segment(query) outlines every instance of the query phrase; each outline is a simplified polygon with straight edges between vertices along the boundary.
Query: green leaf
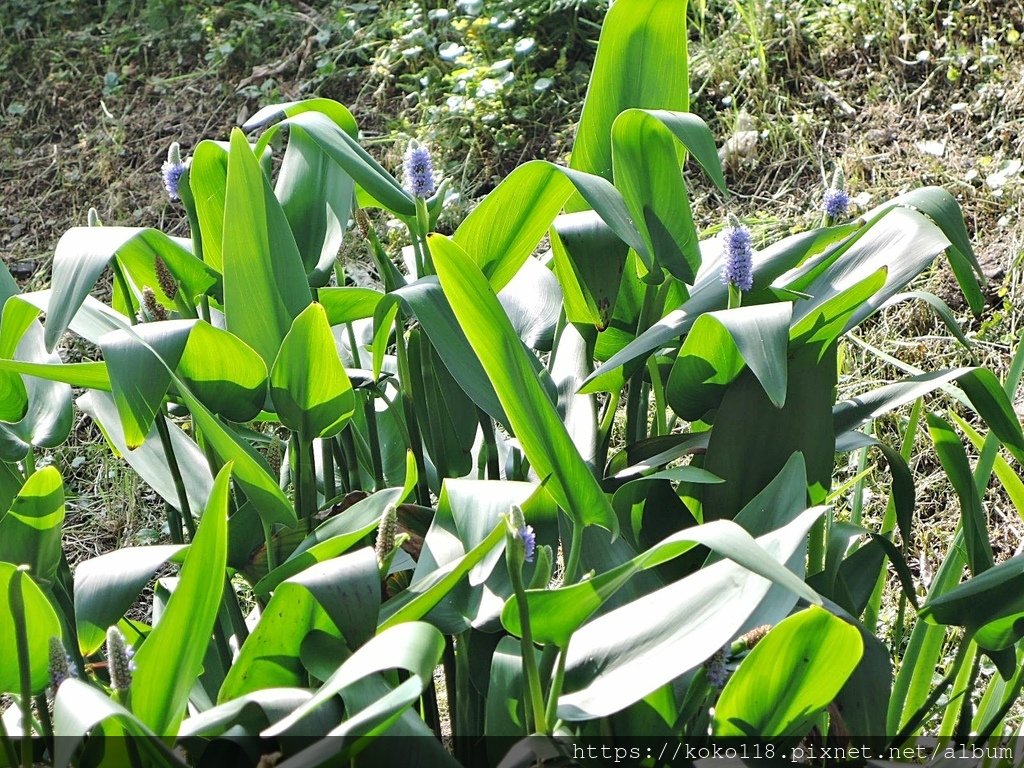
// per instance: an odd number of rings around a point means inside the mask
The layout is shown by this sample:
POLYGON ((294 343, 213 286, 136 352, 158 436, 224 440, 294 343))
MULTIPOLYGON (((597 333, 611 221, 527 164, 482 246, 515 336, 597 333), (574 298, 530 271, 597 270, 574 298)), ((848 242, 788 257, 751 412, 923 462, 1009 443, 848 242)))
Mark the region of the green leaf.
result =
POLYGON ((293 115, 267 129, 260 138, 258 149, 266 146, 279 129, 298 127, 335 163, 342 167, 346 173, 378 203, 397 215, 409 217, 416 215, 414 198, 359 145, 357 141, 328 116, 318 111, 305 111, 293 115))
MULTIPOLYGON (((21 575, 20 580, 29 658, 31 693, 41 692, 49 683, 49 645, 51 637, 62 638, 60 621, 50 602, 32 578, 21 575)), ((5 661, 0 667, 0 692, 20 694, 21 688, 15 630, 16 623, 10 602, 11 580, 16 578, 17 565, 0 561, 0 655, 5 661)))
MULTIPOLYGON (((284 732, 350 686, 373 673, 391 669, 401 669, 410 673, 407 680, 375 704, 357 713, 348 712, 348 720, 330 732, 331 736, 358 735, 372 722, 371 732, 382 732, 405 708, 419 697, 423 689, 432 679, 432 671, 439 661, 445 645, 444 636, 432 626, 418 622, 410 622, 387 629, 369 641, 344 662, 308 702, 300 706, 287 717, 275 723, 261 734, 265 738, 271 738, 284 732)), ((337 750, 337 744, 328 744, 331 750, 337 750)), ((319 764, 302 761, 303 765, 319 764)))
POLYGON ((131 684, 131 701, 134 714, 154 732, 174 734, 185 715, 189 693, 199 676, 217 616, 226 579, 228 497, 232 464, 227 463, 217 475, 206 509, 183 564, 177 586, 155 626, 140 647, 135 658, 136 667, 131 684))
POLYGON ((317 297, 326 312, 328 323, 333 326, 351 322, 355 320, 373 317, 376 308, 385 295, 381 292, 368 288, 348 286, 344 287, 326 287, 318 290, 317 297))
POLYGON ((180 545, 157 545, 153 546, 122 548, 79 563, 75 569, 74 592, 74 606, 79 646, 82 656, 90 655, 102 646, 107 628, 116 624, 135 601, 145 586, 165 564, 185 549, 180 545))
POLYGON ((552 248, 553 268, 562 290, 567 322, 592 324, 600 330, 607 328, 611 321, 615 303, 618 296, 629 249, 608 227, 598 215, 590 210, 557 217, 549 234, 552 248))
POLYGON ((376 529, 382 516, 390 505, 400 503, 409 492, 402 488, 388 488, 377 492, 355 503, 341 514, 324 522, 305 538, 287 559, 254 586, 254 591, 259 595, 268 595, 284 581, 318 563, 327 561, 344 553, 376 529))
MULTIPOLYGON (((738 634, 768 594, 773 583, 730 561, 721 561, 604 614, 584 625, 574 634, 567 653, 565 691, 559 700, 558 717, 572 721, 598 718, 620 710, 702 663, 738 634)), ((823 507, 806 511, 788 525, 757 539, 758 545, 771 557, 763 562, 764 568, 773 567, 770 562, 788 563, 803 545, 810 526, 823 513, 823 507)), ((797 598, 790 593, 787 612, 797 598)))
POLYGON ((615 184, 622 193, 632 217, 643 237, 653 261, 648 267, 657 273, 662 266, 683 283, 693 284, 701 259, 687 191, 681 171, 684 149, 690 151, 711 177, 723 194, 727 192, 713 135, 701 118, 688 113, 657 110, 626 109, 616 117, 611 127, 611 146, 615 184))
POLYGON ((225 197, 223 245, 223 267, 226 328, 256 350, 270 368, 294 319, 312 300, 303 264, 285 214, 258 162, 241 131, 235 129, 232 133, 225 197))
POLYGON ((55 582, 62 552, 61 547, 62 527, 65 515, 63 481, 56 467, 50 466, 34 472, 26 481, 8 511, 0 517, 0 561, 30 566, 33 579, 43 585, 51 585, 55 582))
POLYGON ((634 225, 623 197, 609 181, 601 177, 537 160, 525 163, 514 170, 470 213, 456 231, 452 239, 474 260, 494 290, 499 291, 509 282, 535 248, 574 191, 578 192, 621 240, 644 255, 650 263, 647 246, 634 225))
POLYGON ((442 287, 461 326, 487 374, 531 465, 548 484, 548 490, 564 510, 580 525, 595 524, 615 532, 618 520, 596 480, 581 458, 527 357, 527 353, 483 275, 461 248, 444 236, 431 236, 429 242, 442 287))
POLYGON ((227 675, 218 695, 218 703, 223 703, 265 688, 308 686, 308 672, 300 655, 304 640, 314 632, 344 640, 350 650, 355 650, 374 636, 380 603, 380 573, 373 549, 366 547, 317 564, 282 582, 275 590, 257 626, 245 641, 227 675))
MULTIPOLYGON (((527 590, 531 629, 535 642, 566 647, 572 636, 622 584, 639 571, 655 567, 684 554, 699 545, 704 545, 749 570, 786 587, 795 594, 813 603, 821 602, 819 597, 796 576, 764 551, 747 532, 731 521, 718 521, 686 529, 670 536, 619 567, 569 586, 548 590, 527 590)), ((516 599, 508 599, 502 614, 502 623, 510 633, 519 636, 522 632, 516 599)))
POLYGON ((282 342, 270 374, 270 394, 282 424, 300 435, 301 440, 307 441, 317 437, 329 437, 339 432, 351 417, 355 407, 355 396, 338 354, 324 308, 319 304, 313 303, 299 314, 282 342))
POLYGON ((791 616, 776 626, 756 645, 729 680, 716 703, 713 724, 714 736, 798 740, 811 728, 815 716, 833 701, 858 664, 863 653, 863 644, 858 629, 820 607, 813 606, 791 616))
POLYGON ((223 271, 224 214, 229 158, 228 147, 222 142, 203 140, 195 146, 187 169, 189 193, 193 199, 202 242, 202 257, 204 262, 219 273, 223 271))
POLYGON ((374 361, 375 376, 380 374, 380 367, 400 301, 416 318, 426 333, 445 366, 466 394, 483 410, 496 420, 507 427, 509 422, 499 399, 484 369, 473 350, 436 278, 428 277, 402 287, 387 295, 379 304, 375 314, 374 361))
POLYGON ((234 421, 247 421, 259 413, 266 397, 267 368, 257 354, 237 337, 202 320, 176 320, 144 324, 128 329, 111 332, 101 339, 101 345, 111 373, 111 386, 128 446, 134 448, 141 444, 151 427, 174 375, 181 376, 196 396, 212 410, 234 421))
POLYGON ((785 405, 788 373, 787 359, 791 303, 778 303, 706 313, 697 319, 687 336, 672 367, 666 389, 668 402, 677 414, 688 421, 695 421, 717 406, 729 385, 746 365, 760 383, 774 406, 779 409, 785 405))
MULTIPOLYGON (((75 401, 78 408, 92 419, 100 429, 114 454, 124 459, 132 468, 163 500, 177 509, 180 503, 172 474, 155 423, 140 447, 128 450, 113 399, 104 393, 88 392, 75 401)), ((213 478, 206 458, 199 446, 179 427, 171 420, 167 420, 166 425, 185 489, 190 509, 196 513, 205 508, 213 483, 213 478)))
POLYGON ((607 12, 602 28, 595 62, 572 152, 571 167, 611 179, 613 165, 611 139, 613 122, 620 113, 629 108, 664 109, 687 112, 689 104, 689 84, 685 0, 621 0, 607 12))
POLYGON ((1024 555, 1018 555, 998 564, 939 595, 929 599, 921 609, 918 615, 932 624, 964 626, 971 635, 989 624, 1024 612, 1024 555))
MULTIPOLYGON (((645 357, 651 352, 670 343, 687 332, 699 316, 707 312, 726 309, 728 305, 728 292, 720 277, 723 260, 720 237, 710 242, 704 240, 710 250, 704 256, 700 272, 688 299, 614 354, 588 378, 581 390, 585 392, 609 391, 610 384, 617 388, 622 375, 616 369, 645 357)), ((858 229, 855 224, 801 233, 785 238, 760 251, 755 251, 753 258, 754 284, 747 296, 754 297, 760 293, 775 299, 768 288, 776 279, 811 256, 829 247, 858 229)))
POLYGON ((949 423, 936 414, 929 412, 926 416, 928 429, 941 464, 959 499, 968 567, 975 576, 993 566, 994 558, 985 514, 964 447, 949 423))
POLYGON ((788 361, 788 389, 785 407, 778 409, 773 405, 752 373, 746 370, 731 384, 721 401, 711 433, 703 468, 724 479, 724 484, 702 486, 700 498, 705 521, 720 518, 730 519, 777 475, 793 453, 800 452, 805 458, 812 503, 823 501, 830 484, 834 462, 835 436, 827 426, 837 377, 834 344, 822 360, 817 359, 818 352, 812 347, 801 348, 788 361))
MULTIPOLYGON (((156 766, 183 768, 187 764, 162 743, 161 739, 141 722, 135 715, 91 685, 76 679, 69 679, 62 684, 55 697, 53 723, 55 742, 54 767, 63 768, 71 764, 82 742, 90 731, 100 725, 104 726, 103 737, 109 737, 104 744, 104 760, 118 762, 131 759, 124 745, 127 740, 116 736, 126 736, 138 747, 142 747, 147 763, 156 766)), ((141 755, 135 754, 133 759, 139 759, 141 755)))
POLYGON ((170 237, 155 229, 120 227, 76 227, 67 231, 61 238, 54 253, 52 291, 47 311, 45 338, 46 350, 52 351, 78 311, 100 276, 113 259, 117 259, 140 288, 149 285, 162 300, 167 300, 156 274, 155 260, 161 259, 190 296, 209 291, 217 282, 217 275, 190 252, 182 240, 170 237))
POLYGON ((498 552, 503 551, 506 524, 501 520, 480 543, 458 558, 416 580, 408 587, 383 605, 381 609, 379 627, 380 632, 405 622, 416 621, 424 616, 440 602, 465 577, 498 546, 498 552))
POLYGON ((314 286, 325 285, 333 272, 333 268, 352 209, 354 194, 354 183, 349 175, 321 150, 318 144, 300 127, 292 126, 288 134, 288 141, 275 186, 275 193, 287 218, 306 272, 314 286))
POLYGON ((892 384, 887 385, 838 403, 832 408, 836 434, 853 429, 866 421, 912 401, 949 382, 956 381, 968 396, 970 402, 1000 440, 1017 460, 1024 463, 1024 435, 1008 398, 994 375, 986 369, 965 367, 941 370, 913 376, 892 384))

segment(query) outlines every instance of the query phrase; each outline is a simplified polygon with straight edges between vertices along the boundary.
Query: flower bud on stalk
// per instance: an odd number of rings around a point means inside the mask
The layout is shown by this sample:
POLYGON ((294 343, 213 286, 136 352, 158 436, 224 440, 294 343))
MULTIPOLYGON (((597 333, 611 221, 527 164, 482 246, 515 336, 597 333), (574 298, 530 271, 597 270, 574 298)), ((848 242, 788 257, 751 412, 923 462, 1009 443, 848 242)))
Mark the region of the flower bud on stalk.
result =
POLYGON ((845 188, 845 180, 842 168, 836 166, 830 188, 824 193, 822 205, 827 223, 833 221, 846 215, 849 204, 849 196, 845 188))
POLYGON ((752 260, 753 256, 752 245, 752 237, 749 229, 745 226, 734 216, 730 215, 727 227, 722 230, 724 257, 722 276, 723 283, 740 292, 748 291, 752 288, 753 282, 752 260))
POLYGON ((106 639, 106 645, 109 675, 111 687, 115 692, 125 692, 130 689, 132 676, 135 666, 132 660, 134 653, 127 646, 124 636, 115 625, 108 628, 106 639))
POLYGON ((411 140, 405 153, 403 166, 405 185, 408 192, 417 198, 429 198, 436 190, 436 186, 431 158, 427 148, 415 140, 411 140))

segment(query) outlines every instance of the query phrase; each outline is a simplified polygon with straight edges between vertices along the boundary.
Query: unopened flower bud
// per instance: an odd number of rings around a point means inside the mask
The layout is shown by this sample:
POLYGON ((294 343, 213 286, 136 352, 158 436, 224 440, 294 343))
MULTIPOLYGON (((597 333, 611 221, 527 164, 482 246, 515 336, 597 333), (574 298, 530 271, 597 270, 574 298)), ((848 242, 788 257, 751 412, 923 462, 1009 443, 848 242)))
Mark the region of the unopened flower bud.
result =
POLYGON ((129 653, 124 636, 115 625, 108 628, 106 639, 106 646, 109 676, 111 686, 114 691, 126 691, 130 689, 134 664, 132 660, 133 653, 129 653))
POLYGON ((148 317, 151 321, 162 321, 168 319, 167 312, 157 299, 154 291, 148 286, 144 286, 142 293, 143 306, 148 317))
POLYGON ((178 284, 174 276, 169 269, 163 259, 157 256, 154 263, 157 278, 162 291, 169 299, 173 300, 177 294, 178 290, 178 284))
POLYGON ((391 503, 386 509, 379 522, 375 546, 375 552, 378 562, 382 564, 395 547, 395 539, 397 523, 397 509, 395 505, 391 503))
POLYGON ((99 218, 97 210, 95 207, 91 207, 88 211, 87 218, 87 223, 89 227, 103 226, 99 218))
POLYGON ((77 677, 77 672, 74 667, 71 659, 59 637, 51 636, 49 643, 49 670, 50 684, 55 692, 65 680, 71 677, 77 677))

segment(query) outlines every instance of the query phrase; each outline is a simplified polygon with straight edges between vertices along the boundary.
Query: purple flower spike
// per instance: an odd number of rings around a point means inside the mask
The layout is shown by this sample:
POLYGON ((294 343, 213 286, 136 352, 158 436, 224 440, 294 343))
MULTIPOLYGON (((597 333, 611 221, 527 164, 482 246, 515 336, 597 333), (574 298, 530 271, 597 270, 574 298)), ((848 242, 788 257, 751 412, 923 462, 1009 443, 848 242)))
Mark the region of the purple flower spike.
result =
POLYGON ((177 142, 173 142, 169 147, 167 160, 162 165, 162 173, 164 185, 171 200, 176 201, 180 199, 178 192, 179 184, 181 176, 185 169, 185 165, 182 161, 180 151, 180 147, 177 142))
POLYGON ((404 176, 406 189, 413 195, 420 198, 427 198, 434 194, 436 187, 431 157, 426 147, 413 140, 409 144, 404 159, 404 176))
POLYGON ((752 237, 748 228, 735 219, 731 217, 730 225, 723 230, 725 260, 722 273, 722 279, 725 284, 734 286, 741 291, 747 291, 751 289, 753 283, 752 260, 753 255, 752 246, 752 237))
POLYGON ((825 192, 823 199, 823 207, 826 215, 832 219, 837 219, 845 216, 849 205, 849 195, 845 190, 832 187, 825 192))
POLYGON ((536 535, 531 525, 526 525, 517 531, 524 544, 525 557, 525 561, 531 563, 534 561, 536 546, 536 535))

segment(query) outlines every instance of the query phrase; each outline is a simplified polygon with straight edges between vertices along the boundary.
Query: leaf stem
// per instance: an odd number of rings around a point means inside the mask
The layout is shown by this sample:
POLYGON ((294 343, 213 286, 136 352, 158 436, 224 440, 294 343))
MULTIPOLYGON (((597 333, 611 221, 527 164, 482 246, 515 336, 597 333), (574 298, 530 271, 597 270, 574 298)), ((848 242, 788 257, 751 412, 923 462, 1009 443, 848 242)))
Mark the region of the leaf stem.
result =
POLYGON ((195 526, 182 475, 174 451, 169 431, 167 427, 164 407, 156 415, 155 422, 165 457, 172 476, 179 507, 177 510, 168 503, 167 509, 172 540, 179 539, 174 543, 185 543, 182 528, 182 520, 184 520, 190 540, 195 536, 195 526))
POLYGON ((530 625, 528 605, 522 581, 521 562, 513 562, 514 558, 506 552, 506 561, 515 596, 520 619, 521 635, 521 651, 523 662, 523 669, 527 684, 524 689, 528 724, 532 715, 533 731, 544 734, 549 733, 539 673, 530 625))
POLYGON ((27 565, 20 565, 13 574, 9 583, 8 599, 14 622, 16 648, 19 668, 20 696, 19 703, 21 708, 22 728, 21 755, 23 768, 31 768, 33 761, 31 701, 31 672, 22 580, 29 569, 27 565))
POLYGON ((384 482, 380 443, 374 395, 372 391, 366 391, 363 401, 364 413, 367 426, 367 433, 371 457, 371 462, 375 491, 383 490, 384 482))

